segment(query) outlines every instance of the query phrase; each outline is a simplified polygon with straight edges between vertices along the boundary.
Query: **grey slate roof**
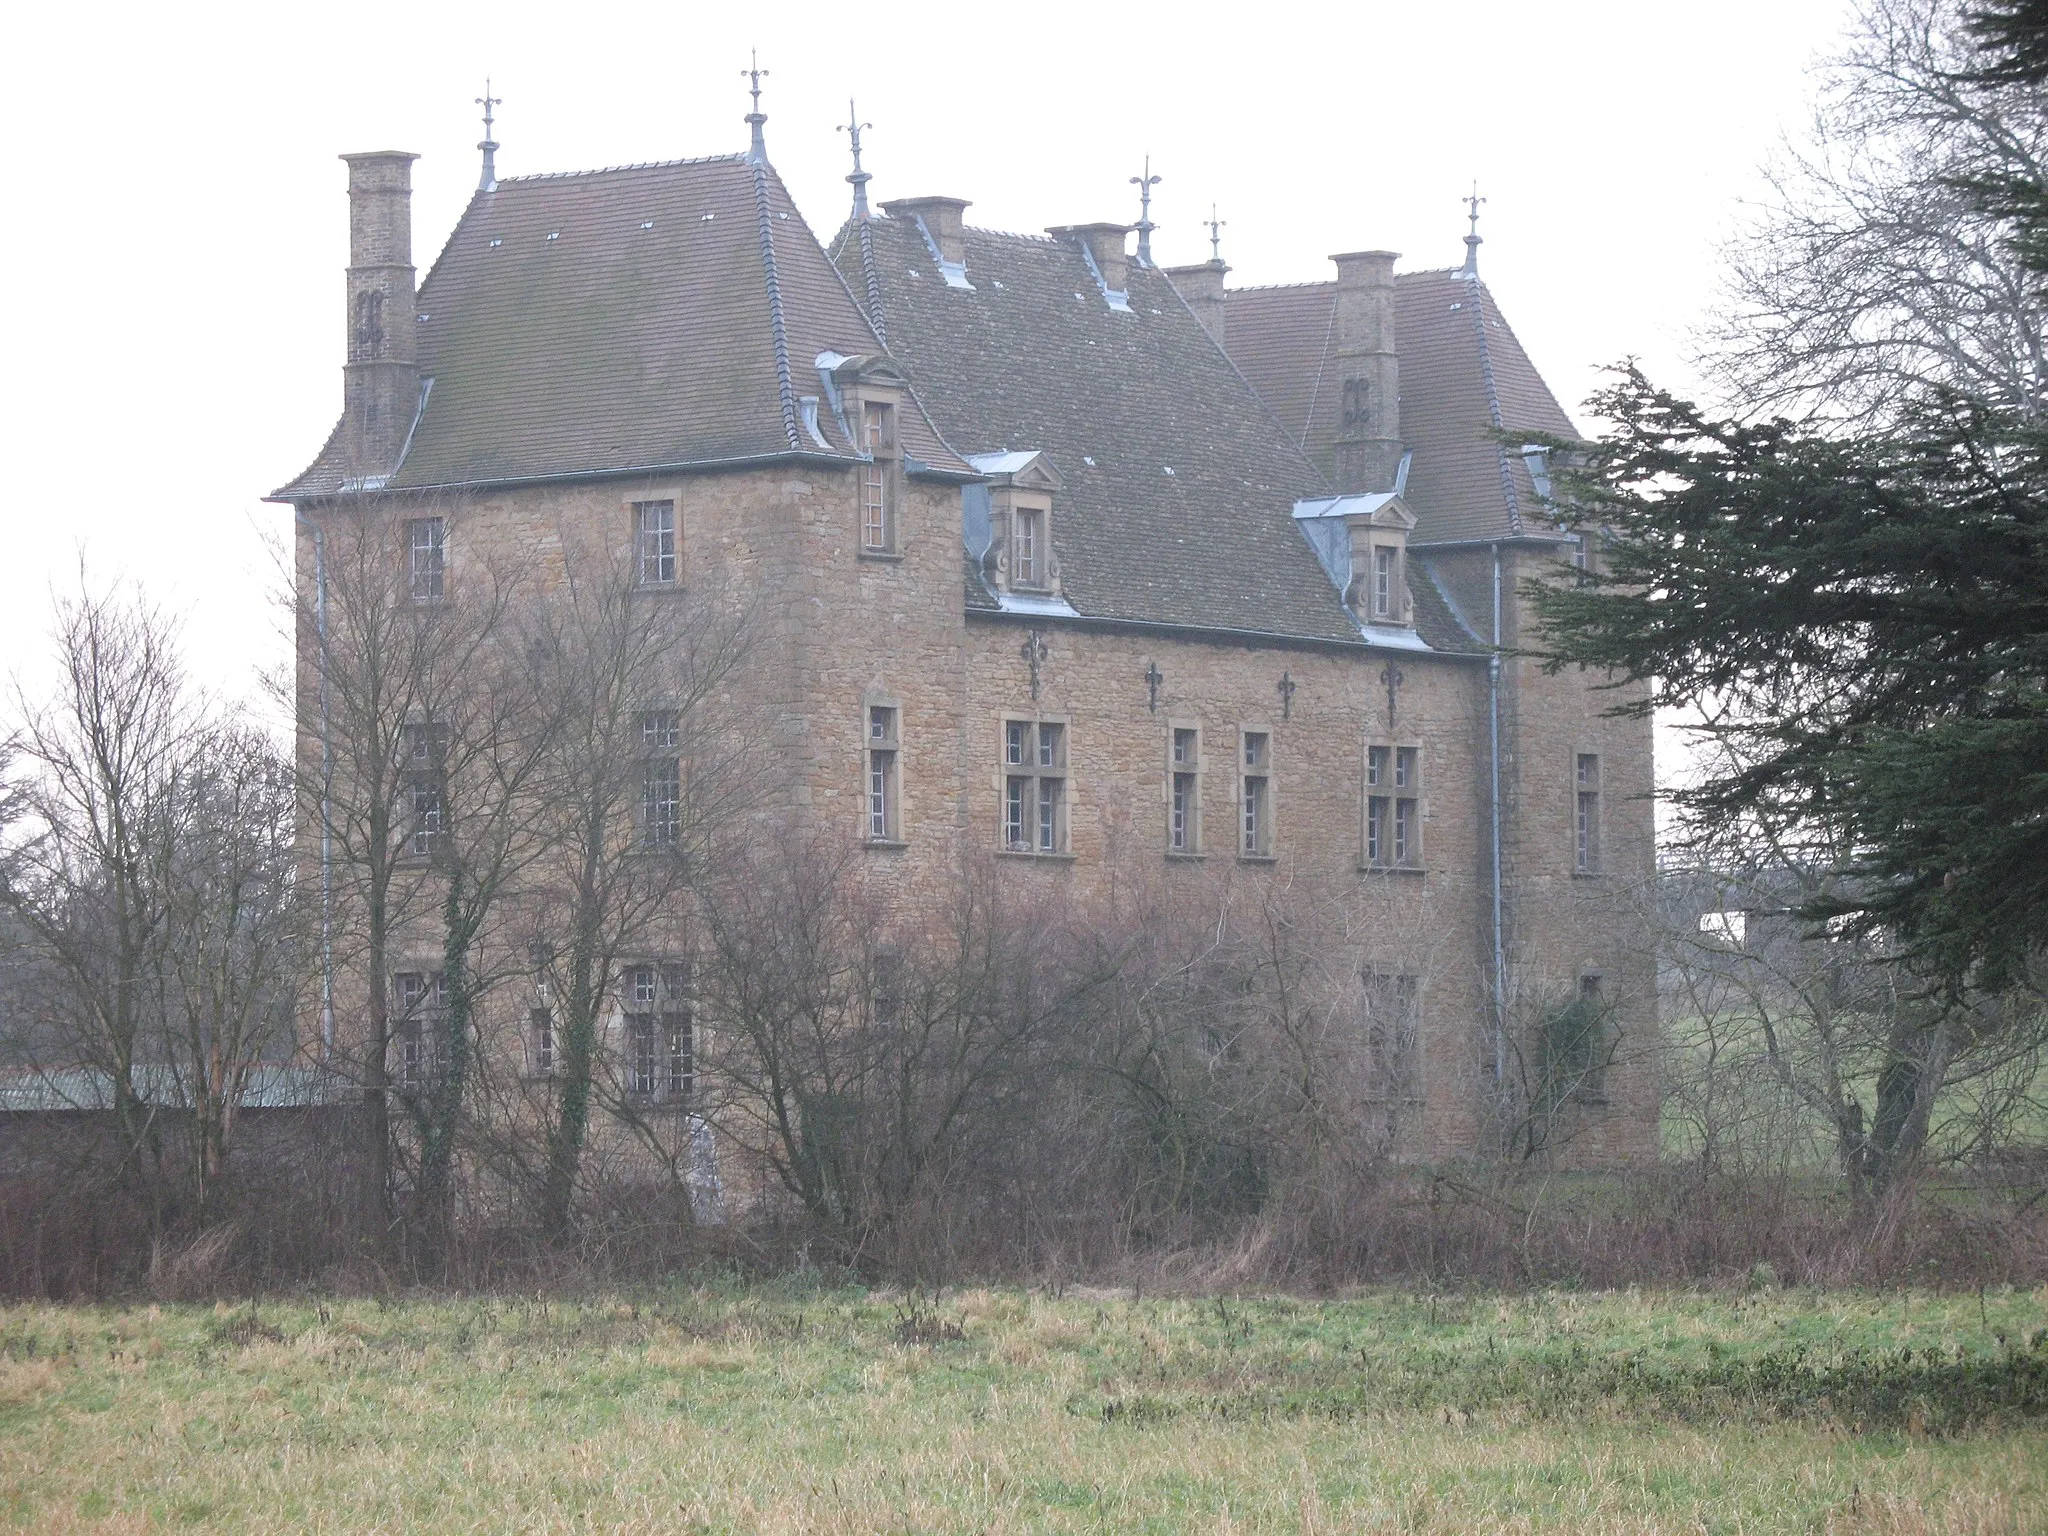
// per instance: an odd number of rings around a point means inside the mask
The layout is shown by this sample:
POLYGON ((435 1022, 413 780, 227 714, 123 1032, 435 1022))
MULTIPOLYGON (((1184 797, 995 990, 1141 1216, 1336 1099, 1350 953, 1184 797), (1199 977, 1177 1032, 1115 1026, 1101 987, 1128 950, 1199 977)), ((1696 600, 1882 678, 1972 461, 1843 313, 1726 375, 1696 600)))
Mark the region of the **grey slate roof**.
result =
MULTIPOLYGON (((1479 539, 1542 531, 1549 527, 1520 456, 1489 436, 1495 428, 1571 436, 1577 432, 1483 286, 1453 270, 1397 274, 1395 281, 1395 324, 1400 373, 1401 436, 1414 456, 1403 500, 1417 516, 1416 543, 1479 539)), ((1335 437, 1341 385, 1331 364, 1335 283, 1232 290, 1226 299, 1225 346, 1297 444, 1314 454, 1335 437)))
MULTIPOLYGON (((0 1113, 40 1113, 111 1110, 114 1103, 113 1079, 105 1070, 95 1067, 73 1066, 43 1068, 23 1067, 0 1071, 0 1113)), ((238 1107, 246 1109, 301 1108, 346 1103, 354 1096, 346 1079, 317 1067, 284 1063, 259 1063, 250 1070, 238 1107)), ((142 1103, 156 1108, 189 1109, 193 1103, 188 1083, 169 1067, 142 1064, 133 1069, 133 1084, 142 1103)))
MULTIPOLYGON (((739 156, 506 180, 474 197, 419 292, 418 365, 433 387, 392 487, 454 486, 649 468, 677 468, 821 449, 800 424, 797 397, 822 393, 812 360, 824 349, 856 356, 882 347, 772 169, 757 169, 739 156)), ((947 473, 971 474, 913 407, 898 423, 905 453, 947 473)), ((343 479, 332 440, 313 466, 275 494, 283 500, 333 494, 343 479)), ((828 408, 821 423, 834 454, 852 455, 828 408)))
MULTIPOLYGON (((885 216, 870 226, 890 350, 907 371, 947 440, 964 453, 1043 450, 1065 483, 1055 503, 1053 540, 1066 597, 1082 616, 1357 643, 1360 633, 1292 519, 1292 502, 1327 490, 1319 472, 1295 446, 1161 274, 1132 264, 1128 275, 1129 315, 1110 311, 1079 249, 1045 238, 967 229, 964 238, 969 291, 945 285, 914 222, 885 216)), ((1439 601, 1416 593, 1426 641, 1446 649, 1472 648, 1439 601)), ((857 239, 850 225, 835 243, 834 255, 856 292, 866 292, 857 239)), ((992 607, 970 576, 969 607, 992 607)))

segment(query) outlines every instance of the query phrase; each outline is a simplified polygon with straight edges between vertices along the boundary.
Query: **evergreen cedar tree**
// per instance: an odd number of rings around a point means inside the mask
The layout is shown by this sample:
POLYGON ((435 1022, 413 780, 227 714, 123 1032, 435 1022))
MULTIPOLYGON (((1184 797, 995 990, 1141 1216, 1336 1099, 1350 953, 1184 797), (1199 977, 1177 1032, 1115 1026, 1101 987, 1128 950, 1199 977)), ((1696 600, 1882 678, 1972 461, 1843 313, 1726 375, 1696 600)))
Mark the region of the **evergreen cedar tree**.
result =
MULTIPOLYGON (((1594 406, 1617 427, 1580 456, 1559 483, 1579 519, 1611 530, 1598 572, 1532 588, 1548 666, 1591 665, 1651 684, 1631 714, 1663 707, 1718 709, 1740 747, 1735 767, 1675 797, 1710 826, 1757 814, 1827 819, 1860 851, 1853 896, 1815 904, 1804 915, 1895 939, 1906 962, 1952 996, 2014 984, 2048 943, 2048 426, 2041 410, 1973 402, 1933 389, 1897 420, 1861 434, 1822 433, 1781 419, 1757 424, 1715 419, 1627 367, 1594 406)), ((2037 91, 2048 79, 2048 0, 2014 0, 1975 11, 1969 21, 1984 59, 1981 81, 2037 91)), ((2010 226, 2015 252, 2037 278, 2048 278, 2048 187, 2016 184, 1971 189, 2010 226)))

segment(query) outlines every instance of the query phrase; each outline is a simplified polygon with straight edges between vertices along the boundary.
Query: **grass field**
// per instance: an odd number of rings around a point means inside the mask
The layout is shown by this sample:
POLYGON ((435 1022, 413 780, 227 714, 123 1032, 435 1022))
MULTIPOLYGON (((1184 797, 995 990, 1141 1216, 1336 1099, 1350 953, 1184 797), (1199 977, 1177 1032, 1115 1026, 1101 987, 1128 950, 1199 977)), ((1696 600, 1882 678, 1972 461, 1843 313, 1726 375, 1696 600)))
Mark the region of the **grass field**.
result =
POLYGON ((505 1297, 187 1307, 0 1308, 0 1524, 42 1531, 766 1531, 2039 1532, 2048 1523, 2048 1290, 1941 1296, 1918 1293, 1364 1295, 1340 1301, 1132 1299, 1127 1293, 968 1291, 918 1305, 854 1289, 711 1283, 566 1303, 505 1297))

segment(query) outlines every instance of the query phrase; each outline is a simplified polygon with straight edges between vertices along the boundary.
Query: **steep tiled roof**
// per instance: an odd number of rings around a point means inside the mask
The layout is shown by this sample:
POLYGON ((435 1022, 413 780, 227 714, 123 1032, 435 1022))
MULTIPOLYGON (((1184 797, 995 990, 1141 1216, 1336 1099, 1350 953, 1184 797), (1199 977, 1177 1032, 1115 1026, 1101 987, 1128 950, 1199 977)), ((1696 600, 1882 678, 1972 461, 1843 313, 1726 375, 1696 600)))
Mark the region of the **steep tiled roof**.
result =
MULTIPOLYGON (((1354 642, 1360 633, 1292 519, 1294 500, 1323 490, 1322 480, 1160 274, 1131 264, 1128 315, 1110 310, 1079 248, 1042 238, 968 229, 964 235, 968 291, 944 283, 914 222, 878 217, 870 228, 891 353, 903 364, 948 441, 964 453, 1041 449, 1062 478, 1052 537, 1067 598, 1082 616, 1354 642)), ((858 242, 849 228, 835 245, 835 257, 858 291, 865 291, 858 242)), ((1428 639, 1452 648, 1471 648, 1445 614, 1428 639)))
MULTIPOLYGON (((819 352, 875 353, 879 342, 773 171, 728 157, 505 181, 475 196, 419 291, 419 372, 433 387, 392 487, 463 485, 658 467, 675 468, 822 449, 801 424, 797 397, 822 393, 813 362, 819 352)), ((907 454, 948 472, 969 473, 915 409, 903 413, 902 442, 907 454)), ((315 465, 277 495, 292 498, 333 493, 343 479, 332 441, 315 465)), ((827 409, 821 425, 833 453, 850 452, 827 409)))
MULTIPOLYGON (((1417 516, 1416 542, 1486 538, 1540 530, 1547 526, 1521 458, 1489 435, 1496 429, 1575 436, 1575 429, 1482 285, 1453 270, 1399 274, 1395 281, 1396 344, 1399 356, 1401 436, 1414 456, 1403 500, 1417 516)), ((1333 374, 1334 282, 1236 290, 1227 297, 1225 331, 1227 350, 1299 445, 1316 457, 1334 440, 1341 382, 1333 374)))

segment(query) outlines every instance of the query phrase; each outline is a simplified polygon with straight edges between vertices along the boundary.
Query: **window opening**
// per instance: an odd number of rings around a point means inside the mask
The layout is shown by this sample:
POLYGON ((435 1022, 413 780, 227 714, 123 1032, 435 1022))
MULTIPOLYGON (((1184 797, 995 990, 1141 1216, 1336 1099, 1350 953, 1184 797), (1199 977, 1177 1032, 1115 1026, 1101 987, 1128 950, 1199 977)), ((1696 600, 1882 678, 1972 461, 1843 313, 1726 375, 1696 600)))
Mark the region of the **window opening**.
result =
POLYGON ((1067 752, 1065 726, 1056 722, 1005 721, 1003 760, 1004 770, 1003 845, 1009 852, 1059 854, 1067 850, 1066 764, 1067 752))
POLYGON ((673 586, 678 578, 677 538, 675 501, 668 499, 633 503, 638 551, 640 584, 648 586, 673 586))
POLYGON ((869 706, 867 713, 866 770, 867 836, 871 841, 896 841, 900 835, 900 745, 898 731, 898 709, 888 706, 869 706))
POLYGON ((1576 756, 1575 868, 1580 872, 1596 872, 1600 867, 1600 820, 1601 768, 1599 755, 1583 753, 1576 756))
POLYGON ((870 458, 862 467, 862 548, 869 552, 887 552, 895 549, 894 441, 894 410, 890 405, 870 402, 863 407, 865 446, 870 458))
POLYGON ((1270 732, 1246 731, 1242 738, 1242 837, 1241 850, 1246 856, 1262 857, 1270 855, 1272 846, 1270 762, 1270 732))
POLYGON ((1192 853, 1199 850, 1198 810, 1199 804, 1199 738, 1197 729, 1175 727, 1171 732, 1170 776, 1169 850, 1176 853, 1192 853))
POLYGON ((408 572, 411 598, 418 602, 438 601, 445 596, 445 521, 438 517, 409 520, 407 524, 409 555, 408 572))
POLYGON ((682 774, 679 754, 680 722, 678 710, 643 711, 638 718, 643 752, 641 822, 641 843, 651 847, 673 846, 680 841, 682 813, 682 774))
POLYGON ((687 1099, 694 1085, 694 1022, 687 967, 679 964, 637 964, 627 968, 625 992, 630 1010, 627 1014, 627 1089, 634 1097, 680 1103, 687 1099))

